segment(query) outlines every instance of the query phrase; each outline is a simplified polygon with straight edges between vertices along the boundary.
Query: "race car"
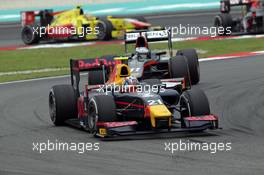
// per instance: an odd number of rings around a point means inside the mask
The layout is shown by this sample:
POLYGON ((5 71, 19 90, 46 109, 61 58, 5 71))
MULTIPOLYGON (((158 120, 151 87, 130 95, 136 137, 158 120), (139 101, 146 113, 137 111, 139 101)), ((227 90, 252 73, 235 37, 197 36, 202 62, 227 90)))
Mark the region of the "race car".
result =
POLYGON ((43 40, 109 40, 113 38, 119 38, 124 35, 124 31, 128 30, 132 30, 147 29, 151 26, 143 17, 139 16, 132 18, 125 18, 108 16, 106 17, 97 17, 86 14, 80 6, 71 10, 62 11, 58 12, 53 12, 53 10, 27 11, 21 12, 22 33, 21 34, 22 40, 26 45, 34 44, 38 43, 43 40))
POLYGON ((199 83, 200 79, 200 71, 198 57, 197 53, 195 49, 188 49, 178 50, 175 57, 173 54, 172 45, 171 30, 162 30, 146 30, 126 32, 125 37, 125 52, 129 55, 128 60, 128 64, 132 71, 132 75, 133 75, 139 79, 145 79, 160 78, 158 79, 166 78, 170 78, 191 77, 189 82, 193 85, 199 83), (168 51, 154 51, 150 49, 149 44, 151 42, 156 42, 158 41, 168 41, 168 51), (129 54, 127 45, 135 43, 135 48, 131 55, 129 54))
POLYGON ((57 85, 52 87, 49 94, 49 105, 50 117, 53 123, 57 126, 67 124, 84 129, 96 137, 105 138, 111 138, 121 136, 163 133, 167 133, 189 131, 203 131, 209 129, 218 129, 218 116, 211 114, 208 100, 204 92, 197 87, 192 87, 187 85, 184 78, 172 79, 150 79, 139 82, 135 77, 131 76, 131 71, 127 64, 123 64, 120 58, 112 56, 106 56, 99 59, 89 59, 71 60, 71 85, 57 85), (98 72, 105 79, 104 85, 94 82, 93 75, 98 74, 98 72), (110 79, 106 80, 106 73, 110 73, 110 79), (145 90, 139 90, 140 87, 145 90))
POLYGON ((263 33, 264 31, 264 1, 262 0, 221 0, 220 3, 220 8, 221 14, 217 15, 215 18, 214 22, 214 26, 218 28, 220 27, 224 29, 224 31, 221 35, 242 34, 259 33, 263 33), (233 18, 231 14, 230 15, 231 9, 231 7, 238 7, 236 6, 241 6, 242 8, 242 12, 240 16, 235 18, 233 18))

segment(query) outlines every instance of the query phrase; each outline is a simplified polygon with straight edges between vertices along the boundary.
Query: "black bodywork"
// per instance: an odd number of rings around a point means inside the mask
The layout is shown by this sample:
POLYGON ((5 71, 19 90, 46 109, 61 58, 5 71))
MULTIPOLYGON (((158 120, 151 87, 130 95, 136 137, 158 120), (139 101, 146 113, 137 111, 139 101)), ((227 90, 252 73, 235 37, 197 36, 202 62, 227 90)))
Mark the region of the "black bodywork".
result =
POLYGON ((162 29, 164 30, 140 31, 133 31, 125 33, 125 51, 128 56, 128 61, 127 63, 131 69, 132 75, 136 77, 141 80, 157 78, 157 79, 180 78, 190 78, 189 83, 194 85, 199 83, 200 77, 200 71, 199 66, 198 55, 195 49, 188 49, 178 50, 175 56, 173 52, 172 40, 172 36, 171 29, 162 29), (167 51, 155 51, 150 49, 149 44, 152 42, 158 42, 160 41, 167 41, 167 51), (135 48, 132 53, 128 53, 128 44, 135 44, 135 48), (144 50, 145 54, 141 52, 144 50))
POLYGON ((172 56, 172 43, 170 30, 164 30, 150 31, 140 30, 142 31, 137 31, 127 32, 125 35, 125 52, 129 55, 128 59, 128 63, 129 67, 133 70, 132 73, 134 75, 140 80, 147 79, 155 78, 162 79, 170 78, 169 67, 169 60, 172 56), (140 47, 148 47, 147 45, 151 42, 156 42, 159 41, 168 41, 168 45, 169 55, 171 56, 164 56, 168 53, 166 51, 156 52, 149 50, 149 52, 145 58, 140 58, 140 54, 138 54, 137 51, 132 52, 134 53, 128 54, 128 44, 136 44, 135 48, 140 47), (153 33, 158 33, 154 36, 153 33))
POLYGON ((257 8, 252 7, 253 1, 249 0, 240 0, 236 1, 226 0, 221 0, 220 3, 220 10, 221 14, 216 16, 215 19, 214 26, 219 27, 230 28, 232 33, 225 33, 226 35, 235 34, 244 34, 263 33, 264 31, 264 2, 261 0, 259 2, 259 7, 257 8), (235 15, 231 15, 232 7, 242 7, 241 12, 241 14, 237 17, 232 17, 235 15), (244 24, 247 23, 246 25, 244 24))

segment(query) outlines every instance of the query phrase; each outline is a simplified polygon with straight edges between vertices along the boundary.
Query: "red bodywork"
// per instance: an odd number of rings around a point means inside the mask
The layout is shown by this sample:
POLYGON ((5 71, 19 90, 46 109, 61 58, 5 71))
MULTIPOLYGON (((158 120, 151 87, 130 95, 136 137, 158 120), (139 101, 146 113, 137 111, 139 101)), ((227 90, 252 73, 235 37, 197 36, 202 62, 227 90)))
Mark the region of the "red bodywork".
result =
POLYGON ((208 115, 206 116, 202 116, 198 117, 200 116, 192 117, 193 116, 189 117, 186 117, 185 120, 190 121, 217 121, 218 119, 218 117, 214 115, 208 115))

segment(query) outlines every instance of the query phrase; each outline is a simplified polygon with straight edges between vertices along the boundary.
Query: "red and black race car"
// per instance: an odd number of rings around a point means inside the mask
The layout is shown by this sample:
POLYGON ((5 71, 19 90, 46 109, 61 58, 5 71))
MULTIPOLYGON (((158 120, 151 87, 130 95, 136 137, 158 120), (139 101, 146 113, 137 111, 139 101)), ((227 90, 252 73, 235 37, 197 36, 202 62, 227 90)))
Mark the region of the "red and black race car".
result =
POLYGON ((172 79, 146 79, 139 82, 135 77, 131 76, 131 71, 127 64, 122 64, 119 57, 109 56, 93 59, 71 60, 71 85, 57 85, 52 87, 49 94, 49 103, 50 115, 52 122, 56 125, 62 125, 66 123, 88 131, 98 137, 106 138, 118 136, 176 132, 191 131, 202 131, 208 129, 218 129, 218 117, 211 113, 208 100, 204 92, 197 87, 190 87, 184 78, 172 79), (104 83, 95 79, 94 75, 100 75, 104 81, 104 83))
POLYGON ((263 33, 264 31, 264 1, 262 0, 221 0, 220 3, 220 8, 221 14, 220 14, 215 17, 214 24, 215 27, 222 27, 224 30, 224 35, 239 34, 261 33, 263 33), (241 15, 240 14, 239 17, 234 18, 231 14, 231 7, 239 7, 237 6, 242 6, 241 15))

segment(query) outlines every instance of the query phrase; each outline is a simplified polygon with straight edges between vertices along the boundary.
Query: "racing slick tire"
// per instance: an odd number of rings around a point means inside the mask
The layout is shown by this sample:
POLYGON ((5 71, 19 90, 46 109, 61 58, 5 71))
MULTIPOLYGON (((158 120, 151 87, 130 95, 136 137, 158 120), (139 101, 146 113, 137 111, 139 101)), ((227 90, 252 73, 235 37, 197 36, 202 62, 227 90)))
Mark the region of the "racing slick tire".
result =
POLYGON ((226 13, 222 13, 222 14, 217 15, 214 20, 214 26, 218 28, 221 27, 225 28, 224 29, 224 30, 223 34, 220 34, 218 33, 219 36, 226 36, 231 35, 232 32, 231 32, 233 24, 233 19, 231 15, 231 14, 226 13), (229 30, 226 28, 230 28, 229 30))
POLYGON ((187 59, 186 57, 181 55, 178 55, 172 58, 170 58, 169 63, 169 68, 170 78, 181 78, 185 77, 183 78, 189 77, 189 73, 187 59))
MULTIPOLYGON (((105 84, 104 80, 104 77, 103 70, 91 70, 93 71, 89 71, 88 76, 88 85, 100 85, 105 84)), ((105 78, 105 81, 107 81, 107 77, 105 76, 106 80, 105 78)))
POLYGON ((99 21, 96 27, 98 27, 99 33, 97 35, 97 39, 100 40, 108 40, 112 39, 112 35, 113 27, 112 23, 107 19, 105 18, 99 18, 99 21))
POLYGON ((26 45, 30 45, 39 43, 40 39, 39 33, 36 33, 34 29, 35 26, 27 25, 23 27, 21 32, 21 36, 22 40, 26 45))
POLYGON ((88 120, 87 118, 88 123, 88 127, 91 132, 95 133, 96 131, 96 126, 97 122, 112 122, 117 121, 116 112, 116 107, 115 102, 113 96, 107 95, 98 95, 93 97, 89 100, 88 107, 88 120))
POLYGON ((176 55, 181 55, 186 57, 187 59, 189 71, 190 74, 191 84, 194 85, 198 84, 200 80, 200 70, 198 58, 198 55, 195 49, 182 49, 184 50, 179 50, 176 55))
POLYGON ((65 121, 72 118, 76 118, 78 114, 77 113, 77 98, 74 89, 71 85, 55 85, 57 86, 53 86, 49 94, 49 109, 50 117, 55 126, 59 126, 64 124, 65 121))
POLYGON ((186 109, 181 112, 183 117, 195 116, 210 115, 210 109, 209 102, 207 97, 203 91, 197 87, 192 87, 191 89, 184 91, 180 98, 180 105, 182 109, 186 109))

